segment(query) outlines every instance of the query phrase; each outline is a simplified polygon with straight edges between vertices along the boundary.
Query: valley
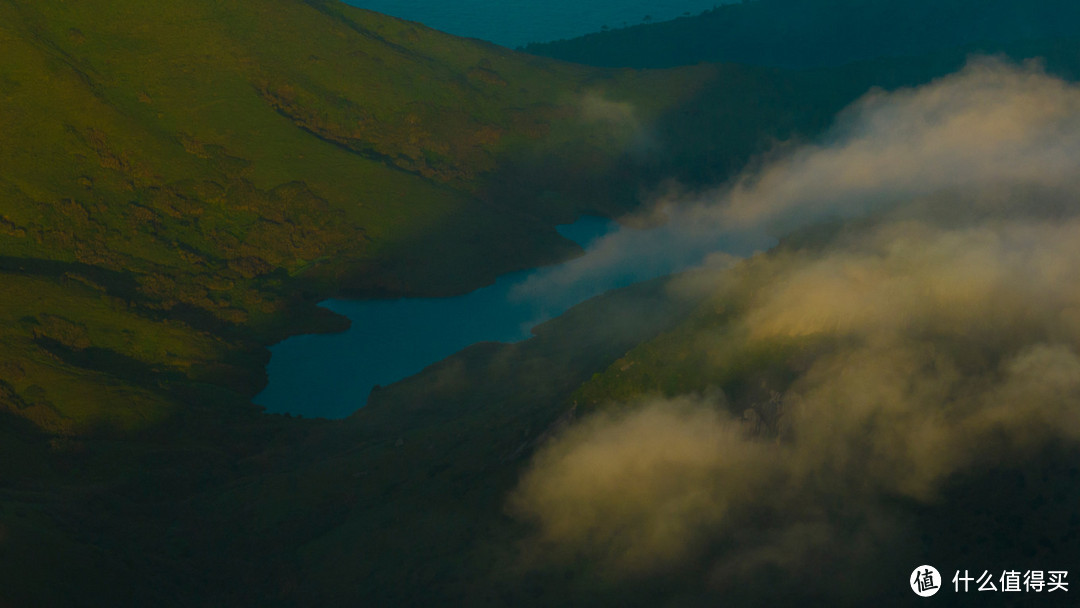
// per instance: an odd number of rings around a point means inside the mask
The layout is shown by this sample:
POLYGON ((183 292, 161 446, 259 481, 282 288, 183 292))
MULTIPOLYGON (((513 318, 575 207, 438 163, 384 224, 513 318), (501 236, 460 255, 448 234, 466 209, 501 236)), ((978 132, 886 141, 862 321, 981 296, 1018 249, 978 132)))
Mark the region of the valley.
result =
MULTIPOLYGON (((789 0, 756 0, 681 19, 513 50, 328 0, 0 2, 0 606, 58 606, 759 605, 894 605, 910 598, 902 579, 929 555, 943 569, 1070 568, 1077 552, 1077 363, 1075 251, 1080 50, 1068 3, 994 1, 981 20, 947 19, 925 36, 900 25, 946 9, 917 3, 899 22, 859 1, 822 0, 778 19, 789 0), (440 333, 492 293, 476 332, 451 340, 440 333), (401 329, 420 316, 435 326, 418 338, 364 333, 368 323, 401 329), (393 360, 392 340, 417 356, 376 377, 348 371, 393 360), (760 48, 746 42, 774 24, 788 23, 788 43, 760 48), (359 364, 346 358, 356 339, 366 343, 359 364), (866 37, 835 38, 836 27, 865 30, 866 37), (527 304, 500 319, 516 293, 527 304), (851 571, 845 585, 825 574, 851 571)), ((948 596, 958 606, 983 598, 948 596)))

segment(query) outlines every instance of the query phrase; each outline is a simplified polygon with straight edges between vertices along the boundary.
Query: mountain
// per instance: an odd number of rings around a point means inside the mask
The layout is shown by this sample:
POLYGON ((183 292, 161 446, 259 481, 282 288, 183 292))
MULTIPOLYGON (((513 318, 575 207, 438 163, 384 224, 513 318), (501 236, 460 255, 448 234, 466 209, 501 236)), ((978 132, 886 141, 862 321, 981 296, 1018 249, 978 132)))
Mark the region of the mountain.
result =
POLYGON ((964 55, 812 73, 733 65, 703 66, 664 71, 601 70, 532 57, 480 42, 453 38, 414 24, 334 3, 287 0, 219 6, 206 0, 158 8, 112 0, 103 3, 5 2, 2 22, 5 52, 0 60, 4 143, 0 179, 0 266, 6 293, 0 327, 6 347, 0 355, 0 403, 6 411, 54 435, 125 433, 153 427, 198 402, 244 408, 265 382, 266 346, 294 333, 341 328, 343 321, 312 305, 336 295, 374 297, 460 293, 492 281, 497 274, 563 259, 579 250, 552 229, 586 212, 620 216, 674 177, 690 187, 721 182, 778 141, 811 137, 827 125, 833 114, 871 87, 915 84, 959 67, 964 55))
MULTIPOLYGON (((560 260, 581 251, 553 229, 583 213, 617 214, 636 205, 637 184, 624 176, 636 136, 633 120, 649 120, 683 98, 702 72, 644 74, 598 70, 538 59, 332 2, 288 0, 151 4, 121 0, 81 3, 0 1, 0 385, 0 605, 168 605, 272 603, 288 581, 275 580, 304 546, 355 508, 356 492, 340 493, 335 479, 310 478, 318 492, 295 495, 292 471, 321 470, 359 439, 351 426, 263 415, 249 400, 265 385, 266 346, 294 333, 342 329, 346 322, 313 306, 324 297, 459 293, 485 284, 501 273, 560 260)), ((365 487, 363 501, 379 498, 384 489, 365 487)))
POLYGON ((660 68, 709 62, 728 62, 798 68, 830 66, 888 56, 913 56, 967 45, 994 44, 1078 35, 1080 31, 1080 6, 1068 0, 1035 0, 1028 2, 1005 0, 752 0, 737 4, 720 6, 699 15, 592 34, 573 39, 527 45, 525 52, 590 65, 614 67, 660 68))
POLYGON ((0 266, 4 288, 0 398, 5 409, 55 434, 151 427, 188 401, 220 398, 219 386, 246 400, 261 387, 266 345, 294 332, 342 326, 311 303, 337 294, 383 295, 459 293, 493 280, 497 274, 558 260, 578 250, 552 228, 585 212, 615 214, 634 205, 634 184, 623 179, 618 166, 634 134, 626 121, 587 113, 632 102, 641 121, 678 100, 696 73, 643 75, 610 73, 533 58, 336 3, 281 0, 220 4, 196 1, 160 6, 117 0, 93 3, 5 2, 0 6, 4 52, 0 58, 0 112, 4 145, 0 155, 0 266))
MULTIPOLYGON (((264 386, 267 346, 293 333, 342 329, 345 321, 313 306, 325 297, 458 294, 491 281, 497 274, 560 260, 581 251, 553 229, 585 212, 616 215, 633 208, 659 171, 645 128, 689 101, 701 84, 727 75, 711 69, 646 72, 601 70, 540 59, 332 2, 288 0, 149 4, 113 0, 89 3, 3 1, 0 12, 0 426, 0 605, 189 605, 203 603, 270 605, 344 585, 351 594, 367 594, 380 580, 322 582, 320 572, 355 556, 350 546, 303 556, 344 521, 428 496, 394 481, 396 447, 358 425, 263 415, 249 400, 264 386), (364 471, 389 457, 385 485, 361 483, 364 471)), ((460 440, 460 426, 432 427, 385 407, 367 413, 452 446, 460 440)), ((749 157, 768 142, 748 135, 730 147, 732 158, 749 157)), ((450 471, 428 460, 418 474, 443 489, 450 471)), ((605 360, 590 359, 574 373, 599 371, 605 360)), ((478 434, 490 433, 491 423, 479 420, 478 434)), ((465 459, 469 476, 479 462, 465 459)))
MULTIPOLYGON (((479 344, 371 396, 369 405, 344 422, 265 415, 249 401, 265 383, 266 346, 295 333, 341 329, 346 322, 315 307, 322 298, 454 294, 483 285, 501 273, 564 259, 581 252, 553 228, 586 212, 614 216, 636 209, 674 178, 691 190, 720 184, 779 147, 811 140, 827 129, 836 113, 872 88, 912 87, 957 70, 974 47, 805 70, 726 64, 663 70, 604 69, 573 65, 445 35, 404 21, 319 0, 197 0, 157 5, 126 0, 1 2, 0 7, 0 377, 0 605, 235 606, 644 604, 697 600, 705 574, 692 568, 626 583, 609 579, 587 554, 555 566, 521 561, 532 527, 506 506, 535 455, 577 419, 624 397, 721 385, 741 405, 757 403, 757 380, 780 377, 805 351, 755 352, 730 374, 691 345, 699 329, 723 333, 731 320, 708 298, 671 299, 668 278, 603 295, 535 329, 535 337, 519 344, 479 344)), ((1061 39, 996 45, 1014 58, 1043 57, 1053 74, 1075 75, 1080 62, 1076 41, 1061 39)), ((998 479, 979 479, 967 497, 983 497, 998 479)), ((1070 470, 1053 469, 1042 485, 1070 478, 1070 470)), ((1073 503, 1065 491, 1047 504, 1073 503)))

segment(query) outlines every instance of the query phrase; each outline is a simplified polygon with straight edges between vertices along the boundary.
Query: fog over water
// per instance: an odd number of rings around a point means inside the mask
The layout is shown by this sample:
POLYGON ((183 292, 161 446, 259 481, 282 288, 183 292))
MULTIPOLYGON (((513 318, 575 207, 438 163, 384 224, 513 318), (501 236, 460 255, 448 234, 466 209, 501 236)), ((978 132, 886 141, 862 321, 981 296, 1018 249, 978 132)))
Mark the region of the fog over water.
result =
POLYGON ((254 401, 271 412, 317 417, 344 418, 366 403, 371 388, 406 378, 472 344, 490 341, 515 342, 529 337, 531 328, 566 311, 569 307, 608 290, 701 264, 707 253, 719 250, 735 256, 745 256, 772 244, 769 239, 730 238, 727 243, 714 239, 645 261, 638 257, 623 264, 611 264, 604 251, 633 239, 645 251, 648 243, 666 240, 667 227, 644 230, 625 228, 603 218, 588 217, 559 228, 561 234, 584 247, 586 254, 559 265, 509 274, 498 279, 494 284, 454 298, 405 298, 390 300, 330 300, 321 305, 352 320, 352 328, 341 334, 294 336, 271 348, 272 358, 268 367, 269 385, 254 401))
POLYGON ((965 70, 918 87, 869 93, 838 115, 832 128, 815 142, 794 147, 718 187, 647 201, 629 228, 591 219, 562 230, 586 247, 584 255, 559 265, 503 277, 494 285, 459 298, 327 303, 356 323, 345 335, 296 337, 274 348, 270 387, 258 400, 271 410, 341 418, 362 405, 372 386, 403 378, 477 340, 522 340, 533 324, 607 289, 696 266, 671 282, 670 296, 708 294, 722 325, 689 325, 678 335, 682 349, 660 353, 700 358, 714 370, 743 369, 754 378, 756 360, 779 366, 789 375, 759 376, 768 401, 739 403, 718 387, 702 393, 648 393, 583 415, 540 447, 505 507, 533 531, 523 551, 535 563, 595 563, 597 575, 614 582, 686 570, 723 596, 781 570, 802 589, 824 592, 818 571, 855 572, 842 591, 857 597, 866 581, 880 580, 881 546, 914 551, 911 513, 938 504, 951 479, 1032 460, 1052 448, 1080 449, 1080 153, 1080 86, 1049 75, 1036 61, 1021 65, 974 57, 965 70), (843 228, 757 256, 787 234, 826 223, 843 228))
POLYGON ((677 252, 731 230, 764 230, 777 234, 823 221, 847 221, 843 230, 821 240, 739 262, 726 271, 686 273, 679 280, 713 295, 715 310, 727 311, 722 324, 690 326, 679 336, 685 352, 718 370, 744 369, 764 356, 791 376, 759 376, 767 397, 735 406, 720 389, 702 394, 648 394, 586 416, 540 450, 509 506, 536 531, 530 550, 535 558, 569 564, 595 560, 599 575, 626 580, 679 571, 698 577, 721 595, 736 593, 751 580, 792 580, 802 592, 881 593, 871 582, 906 570, 876 572, 894 551, 911 548, 921 532, 909 524, 913 509, 938 504, 946 487, 959 476, 1033 461, 1051 448, 1080 446, 1080 86, 1048 75, 1038 63, 1015 64, 977 57, 963 71, 916 88, 871 92, 840 115, 830 132, 713 191, 670 204, 669 223, 646 247, 623 231, 605 240, 604 254, 587 267, 593 272, 677 252), (845 572, 844 580, 820 572, 845 572))

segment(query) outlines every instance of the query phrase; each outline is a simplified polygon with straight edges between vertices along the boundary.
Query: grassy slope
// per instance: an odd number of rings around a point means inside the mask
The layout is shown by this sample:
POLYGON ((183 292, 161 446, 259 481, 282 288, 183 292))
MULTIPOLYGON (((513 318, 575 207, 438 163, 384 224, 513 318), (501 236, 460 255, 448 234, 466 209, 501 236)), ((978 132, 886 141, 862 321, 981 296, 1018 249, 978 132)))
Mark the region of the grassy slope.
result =
MULTIPOLYGON (((384 294, 461 292, 508 270, 561 258, 575 251, 551 227, 584 211, 613 213, 632 204, 638 191, 624 163, 638 121, 649 123, 715 73, 706 69, 665 73, 603 72, 530 57, 335 4, 280 0, 216 3, 205 0, 154 6, 131 1, 30 3, 0 0, 0 405, 0 605, 192 605, 211 599, 260 605, 320 589, 311 581, 289 591, 298 570, 311 579, 352 551, 305 548, 342 525, 366 536, 365 516, 399 502, 415 504, 415 492, 394 493, 402 465, 382 439, 357 452, 358 427, 262 416, 246 400, 261 385, 266 345, 292 332, 340 327, 340 319, 320 317, 311 303, 335 293, 384 294), (384 483, 340 490, 340 474, 384 462, 384 483), (585 99, 613 101, 615 120, 582 111, 585 99), (633 121, 620 114, 621 101, 633 102, 633 121)), ((494 427, 479 414, 445 428, 383 408, 384 422, 455 445, 464 423, 477 442, 494 427)), ((475 453, 460 466, 483 488, 483 454, 475 453)), ((604 365, 593 356, 572 366, 575 374, 604 365)), ((552 397, 538 416, 556 415, 561 399, 552 397)), ((365 594, 373 583, 364 579, 342 593, 365 594)))
MULTIPOLYGON (((198 0, 160 5, 118 0, 88 3, 0 1, 0 414, 0 605, 193 605, 218 597, 224 602, 263 604, 295 569, 298 548, 333 525, 355 504, 320 475, 339 455, 316 448, 354 443, 353 427, 261 416, 247 400, 262 384, 266 345, 292 332, 341 327, 341 319, 321 317, 311 303, 334 294, 447 293, 476 287, 502 272, 559 259, 577 250, 552 228, 584 211, 611 213, 634 202, 626 197, 591 197, 624 152, 633 130, 583 115, 580 102, 587 93, 634 101, 642 120, 676 102, 700 72, 661 74, 607 73, 524 56, 337 4, 278 0, 220 3, 198 0), (590 168, 569 181, 551 170, 577 163, 590 168), (296 494, 297 474, 314 484, 313 492, 296 494), (525 174, 534 160, 549 169, 525 174)), ((375 501, 383 490, 367 487, 361 494, 375 501)))
POLYGON ((309 327, 334 327, 332 320, 313 317, 308 301, 337 293, 454 292, 480 285, 502 272, 552 261, 575 251, 551 227, 584 211, 612 213, 634 201, 585 198, 577 185, 547 172, 545 199, 502 175, 525 158, 588 162, 598 183, 628 144, 629 131, 582 117, 580 98, 593 89, 638 98, 645 114, 675 102, 691 74, 613 75, 526 56, 334 3, 281 0, 217 3, 207 0, 157 5, 121 0, 91 3, 3 1, 0 6, 0 275, 6 297, 0 310, 0 405, 54 433, 133 429, 162 418, 176 403, 176 391, 194 384, 222 385, 248 396, 261 385, 262 344, 309 327), (670 94, 644 96, 659 85, 670 94))

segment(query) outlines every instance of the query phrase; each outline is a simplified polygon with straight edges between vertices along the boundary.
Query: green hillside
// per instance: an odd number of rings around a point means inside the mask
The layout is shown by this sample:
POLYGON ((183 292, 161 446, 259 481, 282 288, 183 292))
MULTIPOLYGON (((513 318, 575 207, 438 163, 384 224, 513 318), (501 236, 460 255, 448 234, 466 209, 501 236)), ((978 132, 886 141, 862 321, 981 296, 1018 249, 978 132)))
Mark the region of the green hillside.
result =
MULTIPOLYGON (((315 593, 363 598, 384 585, 387 596, 408 596, 410 568, 429 568, 439 550, 423 527, 395 518, 392 529, 417 537, 385 546, 414 561, 401 567, 358 556, 352 543, 371 543, 369 526, 431 499, 421 486, 444 492, 465 474, 480 506, 469 521, 485 526, 527 454, 506 462, 498 484, 488 484, 483 463, 521 435, 517 413, 488 420, 506 401, 484 402, 476 413, 438 403, 409 415, 392 407, 372 407, 351 424, 263 416, 249 399, 263 386, 268 345, 293 333, 342 329, 344 321, 313 306, 324 297, 459 293, 486 283, 501 273, 562 259, 579 251, 553 228, 586 212, 614 215, 633 207, 659 170, 637 176, 636 167, 654 160, 641 153, 642 132, 725 72, 707 68, 667 72, 602 71, 532 57, 337 4, 291 0, 169 3, 161 6, 117 0, 87 3, 0 1, 0 419, 0 605, 310 605, 315 593), (459 467, 447 468, 432 447, 400 459, 395 439, 461 452, 459 467), (336 567, 361 569, 359 579, 324 579, 336 567)), ((558 337, 558 352, 572 355, 563 382, 536 396, 531 434, 550 424, 571 389, 646 334, 614 341, 605 333, 583 350, 576 330, 558 337)), ((456 574, 436 575, 429 598, 456 586, 446 577, 481 573, 472 561, 456 574)), ((769 139, 745 136, 731 154, 745 159, 769 139)), ((453 524, 443 541, 471 548, 466 527, 453 524)), ((552 356, 543 342, 528 349, 527 368, 552 356)))
POLYGON ((334 3, 279 0, 230 3, 199 1, 155 5, 117 0, 92 3, 0 2, 0 278, 5 296, 0 304, 0 405, 53 434, 141 428, 222 386, 244 401, 260 388, 266 345, 290 333, 342 325, 314 311, 311 302, 335 294, 380 295, 460 292, 490 281, 498 274, 563 258, 577 249, 552 229, 584 212, 612 214, 635 204, 633 187, 603 188, 634 134, 629 126, 582 110, 586 99, 632 101, 641 121, 677 100, 692 74, 613 74, 522 56, 494 46, 449 37, 413 24, 334 3), (524 180, 519 166, 545 166, 549 167, 524 180), (578 175, 559 171, 560 167, 580 167, 578 175))

